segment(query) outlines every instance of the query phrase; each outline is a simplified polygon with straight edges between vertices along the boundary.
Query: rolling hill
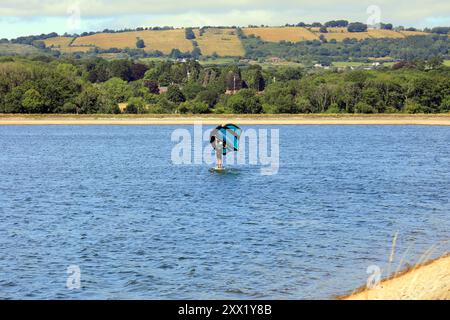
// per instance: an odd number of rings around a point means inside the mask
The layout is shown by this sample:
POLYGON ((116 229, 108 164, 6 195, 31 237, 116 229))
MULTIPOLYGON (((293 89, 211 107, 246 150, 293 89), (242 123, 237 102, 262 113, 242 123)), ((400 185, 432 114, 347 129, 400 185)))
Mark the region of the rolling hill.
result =
POLYGON ((328 33, 321 33, 319 28, 291 27, 251 27, 239 29, 233 28, 193 28, 195 39, 186 39, 185 29, 153 30, 149 30, 109 33, 97 33, 92 35, 76 37, 55 37, 44 40, 46 46, 63 53, 86 52, 95 48, 106 50, 115 48, 120 49, 136 49, 136 42, 141 38, 144 42, 146 52, 152 52, 159 51, 166 55, 171 53, 172 49, 177 49, 181 52, 191 52, 196 45, 205 56, 217 55, 223 57, 241 57, 245 55, 244 46, 238 32, 246 36, 255 36, 266 42, 277 43, 281 41, 292 42, 318 40, 323 36, 327 41, 334 40, 340 42, 347 38, 352 38, 360 40, 371 38, 379 39, 383 38, 396 39, 419 35, 426 35, 426 33, 417 31, 371 30, 364 32, 348 32, 346 28, 328 28, 328 33))

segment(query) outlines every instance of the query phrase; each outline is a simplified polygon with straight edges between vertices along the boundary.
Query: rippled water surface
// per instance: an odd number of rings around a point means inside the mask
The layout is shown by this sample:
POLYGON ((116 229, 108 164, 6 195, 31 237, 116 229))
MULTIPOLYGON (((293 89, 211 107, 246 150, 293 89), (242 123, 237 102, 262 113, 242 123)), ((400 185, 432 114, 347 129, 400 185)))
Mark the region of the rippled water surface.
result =
POLYGON ((365 283, 367 267, 374 264, 386 271, 395 271, 403 255, 406 262, 413 263, 432 245, 441 244, 431 256, 448 251, 450 223, 450 127, 394 126, 279 126, 280 134, 280 169, 278 175, 262 176, 257 165, 239 165, 227 174, 210 173, 208 165, 173 165, 171 161, 171 132, 178 127, 166 126, 0 126, 0 298, 88 299, 187 298, 291 299, 331 298, 365 283), (81 268, 81 290, 70 290, 66 288, 67 269, 72 264, 81 268), (398 235, 395 258, 391 266, 388 262, 393 236, 397 231, 398 235))

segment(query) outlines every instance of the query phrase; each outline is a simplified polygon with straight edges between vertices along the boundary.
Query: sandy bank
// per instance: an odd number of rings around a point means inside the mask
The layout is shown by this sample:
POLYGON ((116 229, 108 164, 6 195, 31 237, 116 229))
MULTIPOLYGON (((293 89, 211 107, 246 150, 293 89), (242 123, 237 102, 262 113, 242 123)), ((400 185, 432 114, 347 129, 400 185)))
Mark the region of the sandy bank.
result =
POLYGON ((450 126, 450 114, 438 115, 403 115, 398 115, 215 115, 189 116, 185 115, 181 116, 169 115, 117 115, 113 116, 109 115, 0 115, 0 125, 189 125, 199 122, 212 125, 221 123, 230 122, 242 125, 429 125, 450 126))
POLYGON ((365 290, 355 294, 342 298, 344 300, 434 300, 441 299, 450 300, 450 256, 446 256, 412 269, 391 279, 381 282, 378 287, 370 290, 365 290))

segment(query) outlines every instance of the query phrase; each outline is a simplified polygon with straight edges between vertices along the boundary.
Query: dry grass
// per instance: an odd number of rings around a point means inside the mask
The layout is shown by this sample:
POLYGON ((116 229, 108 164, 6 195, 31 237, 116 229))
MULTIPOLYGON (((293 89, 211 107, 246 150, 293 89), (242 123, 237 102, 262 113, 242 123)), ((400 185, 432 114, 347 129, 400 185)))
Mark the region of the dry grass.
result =
MULTIPOLYGON (((331 33, 344 33, 348 32, 346 27, 329 27, 328 29, 327 27, 327 31, 331 33)), ((307 28, 315 33, 320 33, 320 28, 318 27, 307 28)))
POLYGON ((412 266, 405 262, 405 258, 410 251, 411 245, 407 248, 401 257, 396 269, 392 274, 391 269, 394 260, 398 231, 393 237, 391 249, 388 262, 387 273, 388 277, 374 288, 369 288, 362 286, 354 291, 349 295, 338 297, 338 299, 345 300, 450 300, 450 254, 448 253, 436 259, 430 261, 431 257, 438 248, 447 244, 450 240, 444 241, 439 244, 433 245, 420 256, 416 263, 412 266))
POLYGON ((406 36, 415 36, 425 35, 429 34, 424 32, 418 31, 402 31, 398 32, 406 36))
POLYGON ((44 42, 46 46, 47 47, 60 48, 67 47, 70 45, 74 38, 70 37, 55 37, 53 38, 45 39, 44 42))
POLYGON ((192 42, 186 39, 184 29, 176 29, 174 30, 160 30, 156 31, 152 30, 117 33, 101 33, 89 36, 76 38, 72 45, 76 46, 84 46, 88 45, 95 46, 102 49, 119 48, 119 49, 130 48, 136 48, 136 44, 137 38, 144 40, 146 51, 153 51, 158 50, 168 55, 173 49, 178 49, 182 52, 189 52, 193 50, 192 42))
POLYGON ((70 47, 65 47, 57 48, 56 50, 60 51, 62 53, 84 53, 89 51, 95 47, 92 46, 68 46, 70 47))
POLYGON ((450 256, 446 256, 426 262, 420 262, 414 266, 407 266, 403 271, 399 272, 392 276, 381 282, 379 286, 369 290, 364 286, 357 290, 351 295, 338 298, 344 300, 450 300, 450 256))
POLYGON ((244 28, 243 30, 244 34, 249 35, 254 35, 260 37, 262 40, 270 42, 278 42, 283 41, 298 42, 302 41, 319 39, 319 36, 311 31, 305 28, 299 27, 270 27, 266 28, 244 28))
POLYGON ((11 55, 16 54, 20 55, 37 54, 40 52, 37 48, 31 45, 16 44, 8 43, 2 43, 4 44, 0 44, 0 55, 11 55))
MULTIPOLYGON (((398 39, 403 38, 408 36, 419 35, 427 35, 423 32, 407 31, 398 32, 393 30, 371 29, 366 32, 355 32, 351 33, 347 31, 347 28, 328 28, 328 33, 323 33, 326 39, 329 40, 334 39, 338 41, 342 41, 346 38, 355 38, 359 40, 370 38, 387 38, 398 39)), ((318 36, 323 34, 319 32, 320 28, 311 28, 309 29, 318 36)))
POLYGON ((378 38, 403 38, 406 36, 401 33, 396 31, 390 30, 374 29, 368 30, 369 37, 378 38))
POLYGON ((207 28, 201 37, 199 29, 195 29, 194 32, 196 36, 195 40, 198 44, 201 51, 203 55, 211 55, 216 53, 220 56, 244 56, 245 52, 242 43, 237 34, 237 29, 223 29, 209 28, 208 30, 207 28))
POLYGON ((362 40, 365 39, 370 38, 369 33, 367 32, 330 32, 326 33, 323 33, 324 37, 328 40, 330 40, 334 39, 339 42, 342 41, 347 38, 362 40))

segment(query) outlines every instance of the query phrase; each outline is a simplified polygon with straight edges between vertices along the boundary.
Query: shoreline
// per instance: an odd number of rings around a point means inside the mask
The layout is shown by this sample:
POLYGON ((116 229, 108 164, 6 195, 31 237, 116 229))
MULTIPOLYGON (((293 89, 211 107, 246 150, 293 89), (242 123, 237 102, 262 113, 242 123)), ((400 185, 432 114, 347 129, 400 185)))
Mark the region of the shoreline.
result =
POLYGON ((338 300, 450 300, 450 255, 448 254, 441 257, 413 267, 397 274, 392 277, 382 280, 378 287, 371 289, 362 288, 349 295, 338 297, 338 300))
POLYGON ((4 114, 0 116, 0 125, 192 125, 199 122, 206 125, 213 125, 226 122, 230 122, 242 125, 408 125, 441 126, 450 126, 450 114, 437 114, 429 115, 421 114, 417 115, 403 114, 352 115, 342 114, 325 115, 321 114, 287 115, 172 115, 63 115, 26 115, 4 114))

